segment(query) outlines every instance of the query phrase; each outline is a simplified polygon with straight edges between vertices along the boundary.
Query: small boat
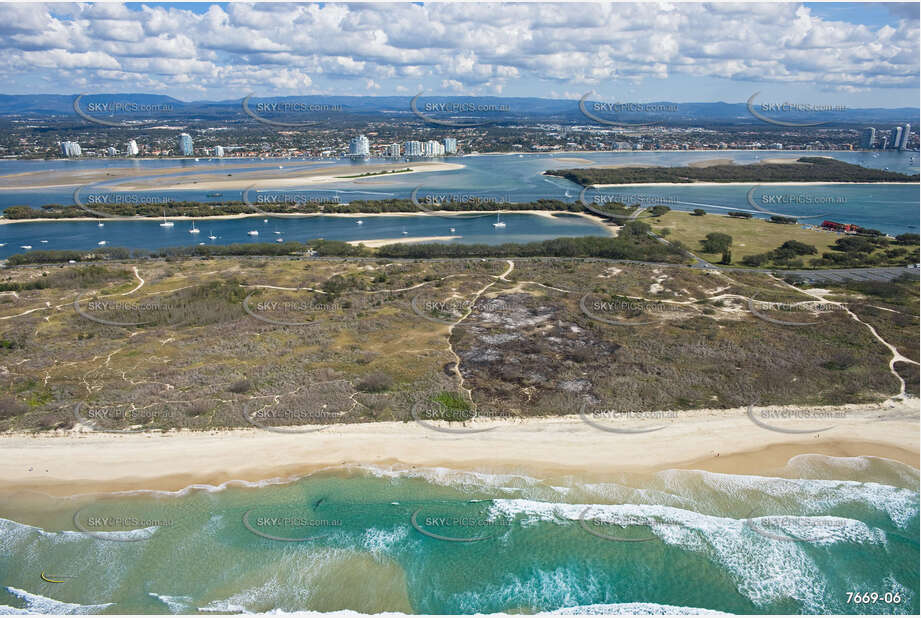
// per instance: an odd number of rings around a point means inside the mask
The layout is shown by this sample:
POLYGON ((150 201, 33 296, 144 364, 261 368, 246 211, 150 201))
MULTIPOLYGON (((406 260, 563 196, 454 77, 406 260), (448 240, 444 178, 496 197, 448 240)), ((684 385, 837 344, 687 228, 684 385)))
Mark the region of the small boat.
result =
POLYGON ((408 233, 405 229, 405 227, 402 232, 403 235, 408 235, 408 233))
POLYGON ((40 243, 45 244, 49 243, 48 242, 47 240, 40 240, 40 243))
POLYGON ((163 222, 159 223, 160 227, 165 227, 170 228, 174 226, 173 222, 167 220, 165 216, 165 209, 163 212, 163 222))
POLYGON ((193 220, 190 227, 189 232, 191 234, 199 234, 201 230, 196 227, 195 227, 194 220, 193 220))
POLYGON ((97 227, 104 227, 104 223, 101 223, 101 222, 97 224, 97 227))
POLYGON ((264 223, 268 223, 268 219, 264 219, 263 221, 264 223))
POLYGON ((200 245, 204 245, 207 243, 201 242, 197 243, 200 245))
POLYGON ((256 230, 252 230, 248 232, 248 235, 253 236, 258 236, 259 234, 260 233, 256 230))
POLYGON ((357 225, 363 225, 363 220, 359 220, 355 223, 357 223, 357 225))
POLYGON ((30 245, 21 245, 20 248, 25 249, 32 249, 32 246, 30 245))
POLYGON ((278 238, 277 237, 276 242, 282 243, 280 242, 284 242, 283 238, 278 238))
POLYGON ((453 228, 450 228, 450 232, 453 233, 455 232, 455 228, 451 227, 453 228))
POLYGON ((208 193, 207 192, 206 197, 223 197, 223 193, 219 192, 215 192, 213 193, 208 193))
POLYGON ((103 240, 98 242, 97 245, 102 246, 106 245, 107 243, 107 241, 103 240))
POLYGON ((497 213, 497 222, 492 224, 494 228, 504 228, 506 227, 506 223, 501 221, 500 219, 500 215, 501 214, 497 213))
POLYGON ((6 246, 6 243, 0 243, 0 247, 2 247, 6 246))
POLYGON ((209 230, 209 234, 208 238, 211 240, 214 240, 218 238, 212 234, 214 233, 210 231, 209 230))

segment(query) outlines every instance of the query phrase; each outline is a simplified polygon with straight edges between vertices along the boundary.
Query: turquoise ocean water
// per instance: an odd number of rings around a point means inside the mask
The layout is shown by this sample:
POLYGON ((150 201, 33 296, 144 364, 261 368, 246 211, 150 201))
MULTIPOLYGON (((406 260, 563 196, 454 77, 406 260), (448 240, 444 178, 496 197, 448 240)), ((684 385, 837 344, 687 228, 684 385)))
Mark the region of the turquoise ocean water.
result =
POLYGON ((296 610, 423 613, 648 612, 809 613, 919 613, 919 515, 918 470, 887 459, 801 455, 791 460, 784 469, 757 476, 670 469, 651 476, 584 481, 571 477, 539 479, 521 475, 486 475, 438 469, 343 468, 321 471, 291 482, 231 483, 221 487, 195 486, 180 492, 140 492, 58 499, 20 496, 0 508, 3 550, 0 556, 1 612, 48 611, 75 613, 186 613, 292 611, 296 610), (848 593, 877 593, 878 602, 858 605, 847 602, 848 593))

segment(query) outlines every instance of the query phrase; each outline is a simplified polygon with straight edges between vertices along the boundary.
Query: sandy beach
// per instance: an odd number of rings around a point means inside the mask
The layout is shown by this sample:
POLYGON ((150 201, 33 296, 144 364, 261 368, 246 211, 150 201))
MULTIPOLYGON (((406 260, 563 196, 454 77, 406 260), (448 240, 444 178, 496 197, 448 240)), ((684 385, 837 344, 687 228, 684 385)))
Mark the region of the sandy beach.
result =
MULTIPOLYGON (((593 427, 576 416, 524 420, 519 422, 485 421, 470 423, 465 427, 493 430, 470 435, 441 433, 418 424, 389 422, 333 426, 317 432, 284 434, 253 429, 188 432, 117 434, 73 431, 56 435, 13 434, 0 437, 0 492, 33 491, 54 495, 145 489, 177 491, 192 485, 294 478, 325 467, 355 464, 407 467, 434 467, 495 473, 521 472, 536 475, 572 475, 597 480, 616 472, 648 472, 670 468, 690 468, 739 474, 767 474, 783 466, 793 455, 811 453, 841 457, 878 456, 919 467, 918 403, 916 399, 905 403, 821 408, 822 413, 836 412, 844 416, 822 420, 774 421, 786 428, 831 428, 825 431, 795 434, 772 431, 756 425, 743 409, 685 411, 656 420, 628 421, 618 427, 663 426, 659 431, 631 434, 613 433, 593 427)), ((797 408, 770 408, 788 412, 797 408)))
POLYGON ((399 244, 418 243, 440 241, 448 241, 460 239, 463 236, 439 236, 417 237, 404 237, 385 239, 346 241, 352 246, 363 245, 369 248, 376 248, 394 244, 399 244))
POLYGON ((27 190, 82 186, 104 181, 124 180, 108 186, 107 191, 178 190, 242 190, 256 185, 257 190, 287 188, 335 182, 366 181, 391 176, 423 172, 450 171, 465 168, 463 164, 438 161, 422 161, 409 164, 398 162, 386 163, 329 165, 313 162, 300 162, 285 160, 281 162, 190 167, 175 167, 158 169, 128 168, 106 168, 83 170, 29 172, 0 176, 0 189, 27 190), (376 174, 391 169, 392 173, 376 174), (213 172, 229 172, 223 176, 213 172), (373 175, 359 176, 365 172, 373 175), (131 182, 136 177, 144 179, 131 182))

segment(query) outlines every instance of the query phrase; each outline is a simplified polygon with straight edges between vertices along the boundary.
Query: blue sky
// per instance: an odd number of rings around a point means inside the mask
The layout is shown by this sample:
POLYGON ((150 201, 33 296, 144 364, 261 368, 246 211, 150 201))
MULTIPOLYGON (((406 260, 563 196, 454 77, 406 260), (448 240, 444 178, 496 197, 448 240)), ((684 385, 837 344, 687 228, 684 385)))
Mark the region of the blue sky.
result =
POLYGON ((573 99, 593 90, 600 99, 622 102, 673 101, 742 101, 761 90, 759 101, 831 104, 858 107, 918 106, 919 93, 919 3, 632 4, 347 4, 141 3, 130 5, 108 4, 0 4, 0 44, 8 61, 0 70, 4 93, 146 92, 168 94, 184 100, 237 98, 254 91, 260 96, 308 94, 412 96, 421 90, 442 95, 536 96, 573 99))

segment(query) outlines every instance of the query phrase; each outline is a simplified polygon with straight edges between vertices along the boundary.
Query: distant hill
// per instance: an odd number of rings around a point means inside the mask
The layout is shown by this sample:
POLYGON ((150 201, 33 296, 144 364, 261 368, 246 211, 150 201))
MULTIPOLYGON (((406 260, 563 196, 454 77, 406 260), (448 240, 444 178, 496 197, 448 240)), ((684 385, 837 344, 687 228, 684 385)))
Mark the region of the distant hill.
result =
MULTIPOLYGON (((444 95, 428 95, 418 98, 417 108, 424 113, 426 103, 449 103, 470 106, 507 106, 508 112, 478 113, 474 111, 454 114, 466 118, 486 118, 500 122, 522 120, 554 122, 579 125, 601 125, 582 114, 577 100, 524 97, 464 97, 444 95)), ((643 122, 682 126, 706 124, 771 126, 752 116, 745 103, 697 103, 647 102, 647 106, 670 106, 672 110, 663 112, 622 112, 614 114, 594 110, 593 101, 587 100, 584 105, 592 113, 602 118, 632 123, 643 122)), ((80 103, 82 110, 92 103, 113 102, 127 102, 145 105, 158 104, 171 106, 172 111, 156 115, 162 118, 214 118, 240 119, 245 116, 241 107, 242 98, 210 101, 183 101, 166 95, 135 93, 85 94, 80 103)), ((373 115, 392 118, 413 117, 409 96, 343 96, 312 95, 268 98, 253 97, 249 103, 252 109, 261 102, 339 105, 346 114, 373 115)), ((825 124, 882 125, 910 122, 914 127, 918 126, 921 109, 905 107, 901 108, 863 108, 821 113, 763 113, 767 116, 789 122, 804 123, 822 120, 825 124)), ((73 115, 73 101, 77 95, 31 95, 0 95, 0 117, 73 115)), ((444 114, 435 117, 450 117, 444 114)))

